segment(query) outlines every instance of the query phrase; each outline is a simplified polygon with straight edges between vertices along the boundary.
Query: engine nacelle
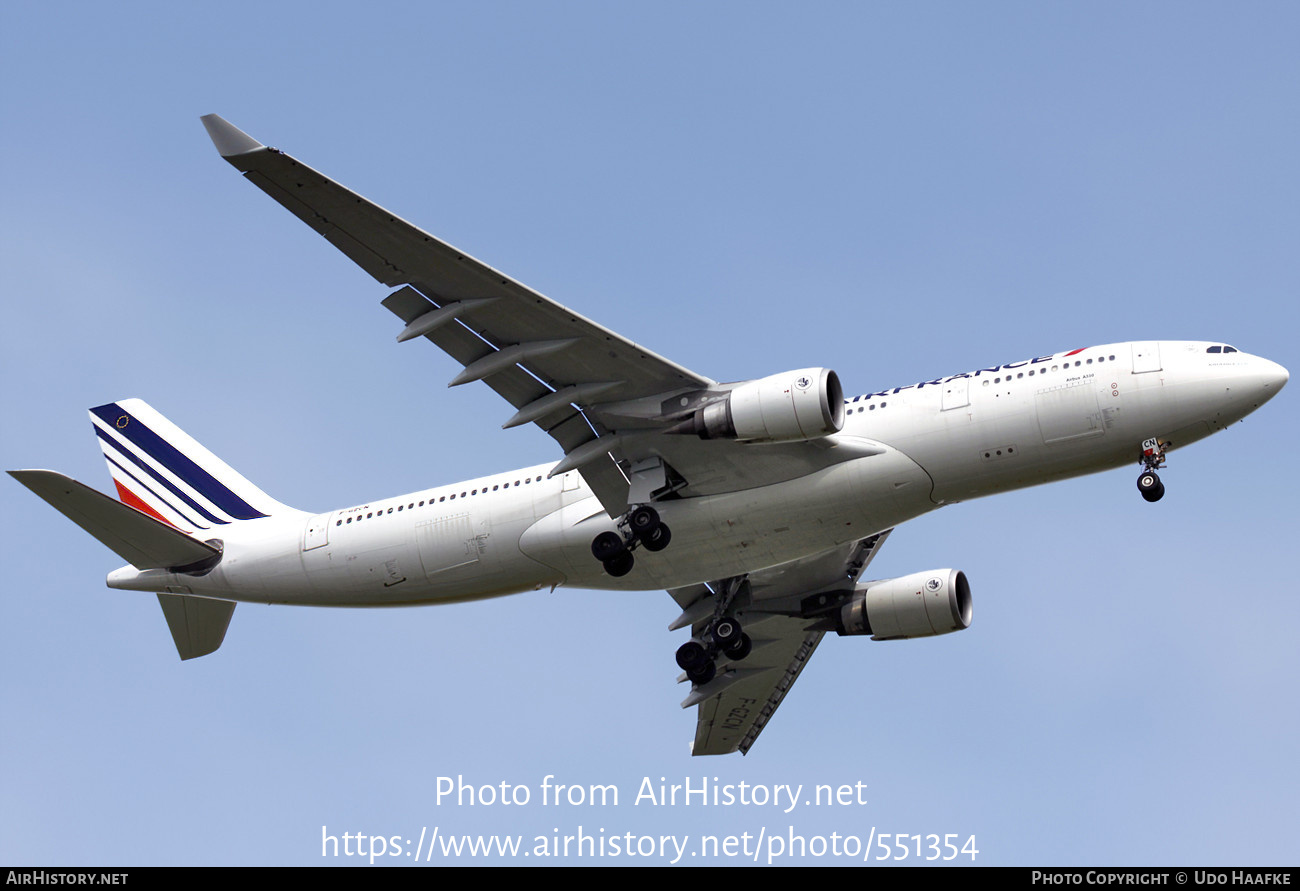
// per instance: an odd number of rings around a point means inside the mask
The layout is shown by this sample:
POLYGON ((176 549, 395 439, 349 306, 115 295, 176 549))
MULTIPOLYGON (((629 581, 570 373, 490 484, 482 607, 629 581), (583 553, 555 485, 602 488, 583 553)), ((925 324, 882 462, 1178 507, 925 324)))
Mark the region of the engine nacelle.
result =
POLYGON ((705 439, 723 438, 751 442, 788 442, 813 440, 839 432, 843 425, 845 412, 842 387, 836 372, 823 368, 812 368, 788 372, 745 383, 730 391, 725 398, 705 406, 695 414, 693 432, 705 439))
POLYGON ((972 603, 969 584, 963 572, 953 569, 941 569, 916 573, 900 578, 867 582, 858 586, 850 602, 840 609, 839 635, 871 634, 874 641, 933 636, 963 630, 971 625, 972 603))

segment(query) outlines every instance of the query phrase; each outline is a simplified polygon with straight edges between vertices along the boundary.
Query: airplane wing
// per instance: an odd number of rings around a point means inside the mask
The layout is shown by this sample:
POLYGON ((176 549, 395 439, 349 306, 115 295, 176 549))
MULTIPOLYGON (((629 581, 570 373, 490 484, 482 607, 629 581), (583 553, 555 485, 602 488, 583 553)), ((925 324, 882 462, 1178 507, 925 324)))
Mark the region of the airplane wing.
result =
POLYGON ((536 423, 559 443, 566 455, 552 473, 578 469, 612 517, 627 509, 633 467, 652 465, 645 488, 687 487, 686 495, 738 490, 788 479, 871 450, 864 444, 852 449, 826 442, 773 444, 757 449, 730 441, 705 441, 690 435, 663 435, 664 430, 692 414, 718 385, 589 320, 408 223, 276 149, 265 146, 215 114, 201 119, 220 154, 244 176, 313 228, 379 282, 396 289, 381 302, 405 324, 397 340, 428 339, 464 366, 449 386, 482 380, 518 410, 502 426, 536 423))
MULTIPOLYGON (((701 687, 694 687, 681 706, 697 705, 697 727, 692 751, 694 755, 727 754, 738 750, 746 754, 790 690, 831 624, 828 620, 854 586, 892 529, 850 545, 747 576, 740 597, 745 601, 734 613, 752 640, 752 649, 742 662, 731 663, 722 655, 715 678, 701 687)), ((716 593, 742 580, 723 580, 714 583, 669 590, 684 612, 669 628, 691 625, 693 636, 702 638, 713 615, 716 593)))

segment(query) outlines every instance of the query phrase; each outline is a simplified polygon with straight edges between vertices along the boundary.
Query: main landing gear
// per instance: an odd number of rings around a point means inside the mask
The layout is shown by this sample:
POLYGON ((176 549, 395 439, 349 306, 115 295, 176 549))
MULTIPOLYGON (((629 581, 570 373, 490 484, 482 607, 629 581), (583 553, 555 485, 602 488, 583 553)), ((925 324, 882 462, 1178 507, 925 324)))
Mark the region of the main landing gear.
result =
POLYGON ((632 552, 637 546, 644 546, 648 551, 657 552, 667 547, 671 540, 670 528, 661 521, 657 511, 648 505, 642 505, 633 509, 619 522, 619 532, 609 531, 597 535, 592 542, 592 553, 603 565, 606 572, 613 577, 622 577, 632 570, 635 562, 632 552))
POLYGON ((734 617, 723 617, 714 621, 706 633, 707 645, 694 640, 689 641, 677 649, 676 657, 677 665, 685 671, 689 680, 699 687, 712 680, 716 674, 715 658, 720 651, 733 661, 741 661, 751 652, 752 642, 749 636, 743 632, 739 623, 734 617))
POLYGON ((1164 467, 1166 450, 1172 443, 1162 443, 1156 439, 1149 439, 1144 441, 1141 462, 1144 468, 1137 481, 1137 486, 1143 499, 1153 503, 1160 500, 1165 492, 1164 486, 1155 470, 1164 467))
POLYGON ((745 577, 734 577, 714 585, 716 600, 712 619, 702 629, 698 623, 695 627, 701 631, 699 639, 693 639, 679 647, 676 653, 676 662, 695 686, 703 686, 713 680, 717 672, 715 659, 721 654, 734 663, 742 660, 750 654, 753 645, 750 637, 742 631, 740 622, 731 613, 734 608, 748 601, 748 583, 745 577))

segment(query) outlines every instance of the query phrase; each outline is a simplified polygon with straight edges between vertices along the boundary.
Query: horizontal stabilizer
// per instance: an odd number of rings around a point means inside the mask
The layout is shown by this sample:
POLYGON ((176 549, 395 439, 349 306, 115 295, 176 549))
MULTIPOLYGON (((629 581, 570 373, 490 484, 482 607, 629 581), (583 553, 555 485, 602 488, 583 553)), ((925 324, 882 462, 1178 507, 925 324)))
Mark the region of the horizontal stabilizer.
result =
POLYGON ((194 571, 206 564, 210 568, 221 555, 220 549, 195 539, 172 527, 62 474, 47 470, 15 470, 8 473, 137 569, 174 569, 194 571))
POLYGON ((158 599, 171 632, 181 659, 186 660, 210 654, 221 646, 236 604, 230 601, 208 599, 191 596, 157 593, 158 599))

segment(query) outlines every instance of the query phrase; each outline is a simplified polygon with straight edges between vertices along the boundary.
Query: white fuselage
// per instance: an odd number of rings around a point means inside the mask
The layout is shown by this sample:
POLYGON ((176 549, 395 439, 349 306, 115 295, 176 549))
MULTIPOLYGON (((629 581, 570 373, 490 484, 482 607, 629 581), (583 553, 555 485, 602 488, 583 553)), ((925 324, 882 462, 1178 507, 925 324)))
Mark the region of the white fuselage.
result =
POLYGON ((639 552, 632 572, 620 578, 608 576, 590 552, 593 537, 616 526, 575 470, 548 478, 552 465, 542 465, 315 515, 298 512, 236 523, 223 529, 224 556, 208 575, 194 576, 126 567, 109 575, 109 587, 188 594, 239 601, 340 606, 396 606, 482 598, 559 585, 626 590, 672 588, 756 571, 867 537, 948 503, 1136 463, 1146 438, 1181 447, 1237 421, 1276 394, 1287 380, 1287 370, 1267 360, 1207 342, 1142 342, 1101 346, 1027 360, 849 398, 844 426, 830 444, 861 455, 784 482, 728 493, 659 501, 655 506, 673 534, 671 546, 659 553, 639 552))

